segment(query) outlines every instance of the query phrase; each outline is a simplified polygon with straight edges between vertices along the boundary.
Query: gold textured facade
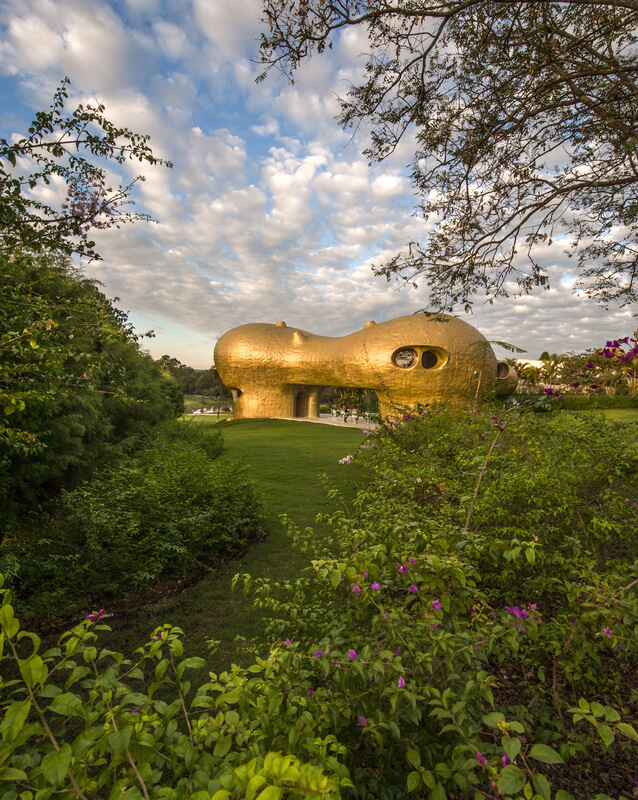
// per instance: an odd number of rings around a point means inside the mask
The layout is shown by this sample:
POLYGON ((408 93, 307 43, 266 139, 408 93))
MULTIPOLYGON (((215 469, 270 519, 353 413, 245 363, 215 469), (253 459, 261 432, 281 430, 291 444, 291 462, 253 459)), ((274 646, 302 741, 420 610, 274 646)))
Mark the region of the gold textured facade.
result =
POLYGON ((363 329, 341 337, 318 336, 287 325, 283 322, 246 324, 225 332, 215 347, 215 365, 224 384, 232 389, 234 401, 233 418, 276 417, 318 417, 321 390, 329 385, 374 390, 378 396, 382 416, 391 416, 400 408, 435 402, 467 403, 494 392, 500 397, 507 397, 516 389, 517 375, 505 362, 499 362, 486 339, 473 327, 459 319, 444 314, 428 315, 421 313, 378 323, 368 322, 363 329))

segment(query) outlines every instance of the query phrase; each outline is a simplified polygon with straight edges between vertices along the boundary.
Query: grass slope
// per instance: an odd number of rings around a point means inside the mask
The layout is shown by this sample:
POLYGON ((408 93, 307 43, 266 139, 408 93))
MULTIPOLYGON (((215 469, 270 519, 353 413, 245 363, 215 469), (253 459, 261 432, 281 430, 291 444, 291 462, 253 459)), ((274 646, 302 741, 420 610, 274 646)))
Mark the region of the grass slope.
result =
MULTIPOLYGON (((166 602, 112 620, 113 634, 103 639, 104 645, 127 653, 146 640, 153 628, 166 622, 180 626, 185 632, 185 649, 189 655, 207 656, 207 641, 213 639, 221 641, 217 650, 208 660, 209 668, 218 672, 229 667, 231 663, 248 664, 251 660, 234 641, 236 637, 249 641, 262 635, 262 612, 252 608, 252 600, 243 598, 239 590, 231 594, 230 583, 236 572, 282 580, 300 573, 305 565, 304 557, 292 549, 279 517, 284 512, 301 527, 314 525, 317 513, 335 510, 335 501, 329 500, 319 476, 325 473, 332 483, 340 488, 347 502, 355 495, 355 481, 362 478, 361 467, 339 465, 339 458, 356 451, 363 438, 359 429, 281 420, 257 420, 222 424, 226 459, 244 459, 250 475, 260 487, 265 511, 264 528, 265 537, 241 557, 222 565, 215 571, 166 602)), ((194 424, 215 425, 215 418, 199 417, 194 424)))

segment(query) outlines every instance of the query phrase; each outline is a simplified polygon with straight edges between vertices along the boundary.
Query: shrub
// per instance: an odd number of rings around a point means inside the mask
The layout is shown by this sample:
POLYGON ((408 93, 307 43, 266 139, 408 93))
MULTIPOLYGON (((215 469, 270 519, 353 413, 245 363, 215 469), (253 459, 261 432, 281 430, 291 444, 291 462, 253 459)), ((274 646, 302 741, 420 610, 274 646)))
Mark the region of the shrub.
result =
MULTIPOLYGON (((77 784, 118 797, 124 787, 136 797, 150 785, 162 797, 279 799, 303 790, 300 783, 267 787, 260 770, 286 755, 297 771, 314 769, 314 794, 397 800, 409 794, 434 800, 452 797, 570 800, 580 776, 591 763, 626 765, 614 789, 588 775, 587 789, 577 796, 632 796, 637 747, 638 569, 632 537, 625 537, 614 497, 634 498, 636 434, 631 426, 594 426, 565 417, 552 432, 536 418, 439 411, 388 425, 369 437, 360 455, 374 476, 351 509, 342 509, 328 520, 333 534, 325 539, 290 527, 293 542, 310 555, 306 573, 279 584, 246 576, 234 578, 269 612, 267 654, 245 670, 235 666, 192 691, 183 672, 201 661, 176 662, 181 655, 178 630, 165 625, 139 654, 139 667, 95 646, 99 612, 66 635, 44 665, 28 652, 19 655, 21 680, 9 688, 16 694, 4 703, 4 751, 10 799, 24 790, 65 791, 77 784), (621 529, 618 545, 602 559, 601 534, 621 529), (150 674, 154 677, 144 693, 133 694, 128 682, 150 674), (55 744, 46 733, 43 719, 56 721, 55 744), (546 484, 536 506, 525 493, 546 484), (571 528, 573 503, 586 525, 571 528), (561 495, 560 481, 576 468, 577 474, 561 495), (497 485, 506 508, 494 508, 497 485), (167 697, 160 702, 153 698, 160 684, 167 697), (609 514, 600 497, 612 498, 609 514), (527 491, 517 492, 519 477, 527 491)), ((11 648, 39 642, 27 633, 20 645, 12 610, 2 608, 0 619, 11 648)))
POLYGON ((4 566, 12 565, 11 581, 29 607, 51 609, 72 608, 92 598, 101 598, 103 602, 149 585, 160 577, 191 574, 199 567, 240 551, 259 525, 260 513, 254 487, 239 464, 220 457, 222 438, 195 425, 175 422, 159 427, 138 452, 117 468, 101 474, 49 505, 48 530, 44 535, 35 527, 43 522, 43 514, 31 519, 29 526, 18 527, 3 543, 4 566))

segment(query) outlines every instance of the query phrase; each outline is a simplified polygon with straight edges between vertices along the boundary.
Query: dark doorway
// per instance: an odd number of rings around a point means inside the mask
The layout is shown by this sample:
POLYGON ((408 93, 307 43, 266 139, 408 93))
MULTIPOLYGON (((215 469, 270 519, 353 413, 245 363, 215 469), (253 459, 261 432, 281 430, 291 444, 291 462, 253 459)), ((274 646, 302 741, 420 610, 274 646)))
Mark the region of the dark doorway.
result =
POLYGON ((308 395, 302 392, 296 395, 295 404, 295 417, 308 417, 308 395))

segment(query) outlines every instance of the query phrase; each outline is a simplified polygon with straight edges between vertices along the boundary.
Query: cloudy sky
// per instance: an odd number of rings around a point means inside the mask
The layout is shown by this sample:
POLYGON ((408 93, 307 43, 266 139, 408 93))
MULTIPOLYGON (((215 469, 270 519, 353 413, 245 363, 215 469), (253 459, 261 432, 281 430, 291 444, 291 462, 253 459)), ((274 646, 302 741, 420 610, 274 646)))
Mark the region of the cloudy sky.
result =
MULTIPOLYGON (((367 131, 341 131, 335 121, 337 99, 360 74, 366 44, 362 30, 347 30, 327 56, 314 58, 301 69, 293 86, 273 73, 262 85, 254 83, 260 67, 255 62, 260 31, 260 0, 0 0, 0 136, 24 133, 36 110, 45 109, 64 75, 72 80, 70 105, 101 99, 112 122, 149 135, 155 155, 171 160, 175 168, 150 167, 135 194, 136 210, 149 212, 157 221, 103 232, 96 238, 103 261, 85 264, 86 273, 100 280, 108 297, 117 296, 139 332, 154 329, 157 338, 145 341, 154 358, 167 353, 196 368, 210 367, 215 340, 227 329, 248 322, 281 320, 316 334, 342 335, 359 329, 367 320, 387 320, 428 306, 425 293, 401 289, 372 274, 371 264, 381 264, 412 239, 424 238, 424 222, 413 215, 414 196, 405 171, 410 159, 409 141, 384 164, 370 166, 361 154, 367 131)), ((490 339, 515 343, 536 360, 542 351, 567 352, 603 345, 607 339, 629 334, 638 323, 629 310, 606 310, 571 294, 574 276, 559 240, 544 253, 555 277, 552 290, 532 296, 499 300, 492 306, 476 303, 474 314, 466 319, 490 339)), ((120 177, 130 181, 139 171, 139 165, 120 177)))

